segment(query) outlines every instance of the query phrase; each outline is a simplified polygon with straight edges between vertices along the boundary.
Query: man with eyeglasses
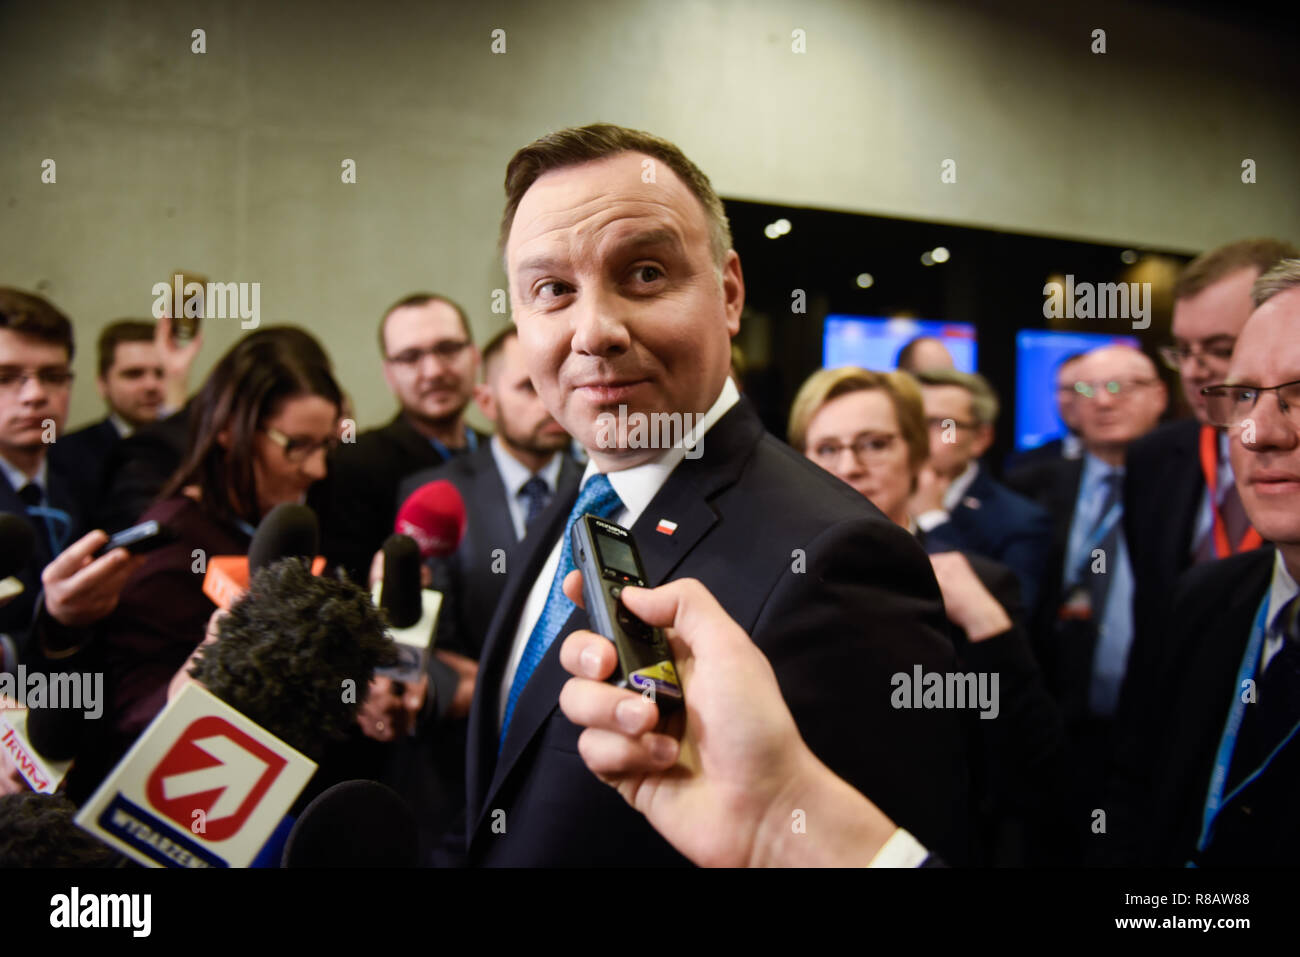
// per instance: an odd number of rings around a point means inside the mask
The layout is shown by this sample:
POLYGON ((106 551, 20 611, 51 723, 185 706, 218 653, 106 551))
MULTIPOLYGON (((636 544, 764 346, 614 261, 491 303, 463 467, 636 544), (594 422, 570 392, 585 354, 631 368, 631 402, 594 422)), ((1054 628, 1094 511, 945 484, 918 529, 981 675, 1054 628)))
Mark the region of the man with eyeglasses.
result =
POLYGON ((74 348, 71 323, 60 311, 40 297, 10 288, 0 288, 0 511, 19 516, 33 529, 34 548, 29 561, 16 575, 24 590, 0 604, 0 672, 12 671, 20 661, 39 666, 39 649, 29 647, 39 598, 55 623, 49 631, 86 625, 111 612, 123 583, 139 562, 120 548, 94 561, 90 555, 108 539, 102 530, 83 535, 83 512, 72 485, 48 460, 48 451, 67 418, 73 374, 69 368, 74 348))
POLYGON ((1253 299, 1258 305, 1241 330, 1223 383, 1206 387, 1202 394, 1208 423, 1224 430, 1241 503, 1254 528, 1272 546, 1193 566, 1178 580, 1164 625, 1159 669, 1144 691, 1152 700, 1137 746, 1122 753, 1117 779, 1114 841, 1138 855, 1120 858, 1159 865, 1294 867, 1300 853, 1300 820, 1295 805, 1300 783, 1300 624, 1297 620, 1300 567, 1300 334, 1300 258, 1278 263, 1253 284, 1253 299))
POLYGON ((929 427, 930 455, 918 478, 918 487, 911 504, 915 522, 924 531, 927 552, 966 551, 987 557, 1008 566, 1019 580, 1024 608, 1035 609, 1051 542, 1050 516, 1040 506, 996 481, 979 462, 992 443, 999 401, 991 385, 983 377, 948 368, 917 371, 929 427))
POLYGON ((468 321, 462 309, 446 297, 425 292, 406 296, 383 313, 378 332, 384 376, 401 409, 385 426, 367 431, 341 447, 334 469, 334 506, 326 553, 341 564, 356 581, 366 581, 373 557, 392 530, 398 505, 397 494, 402 478, 440 464, 457 454, 475 449, 484 437, 466 425, 463 415, 471 397, 480 359, 470 334, 468 321))
POLYGON ((1143 657, 1143 635, 1158 632, 1163 609, 1178 575, 1193 564, 1227 556, 1257 546, 1260 538, 1249 525, 1234 485, 1226 435, 1209 423, 1202 388, 1224 381, 1235 341, 1251 310, 1250 285, 1277 260, 1300 255, 1291 245, 1269 238, 1234 242, 1201 255, 1186 267, 1174 285, 1173 342, 1159 350, 1166 366, 1179 373, 1184 399, 1194 417, 1164 425, 1133 445, 1128 454, 1124 496, 1124 522, 1135 581, 1135 666, 1143 657))
POLYGON ((1085 451, 1079 460, 1058 460, 1054 481, 1044 484, 1038 499, 1054 517, 1054 541, 1037 632, 1042 643, 1043 665, 1063 712, 1071 758, 1071 805, 1067 810, 1073 854, 1083 856, 1089 835, 1089 810, 1101 806, 1120 691, 1133 638, 1132 577, 1122 519, 1122 492, 1126 449, 1154 427, 1167 404, 1167 391, 1151 359, 1130 346, 1106 346, 1085 354, 1075 365, 1078 424, 1085 451))

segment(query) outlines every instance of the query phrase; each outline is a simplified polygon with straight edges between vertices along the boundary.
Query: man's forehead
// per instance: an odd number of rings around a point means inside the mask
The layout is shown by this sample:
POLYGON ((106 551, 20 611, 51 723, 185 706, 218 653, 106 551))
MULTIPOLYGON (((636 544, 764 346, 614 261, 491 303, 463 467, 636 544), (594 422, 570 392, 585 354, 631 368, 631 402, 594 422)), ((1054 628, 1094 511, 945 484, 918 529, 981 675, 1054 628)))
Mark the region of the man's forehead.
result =
POLYGON ((400 341, 417 341, 434 338, 457 337, 462 334, 461 323, 454 309, 446 303, 439 301, 432 301, 421 305, 404 306, 391 312, 385 325, 385 332, 390 344, 400 341))
POLYGON ((1300 378, 1300 286, 1277 294, 1253 312, 1243 328, 1234 348, 1228 381, 1235 381, 1264 374, 1284 374, 1300 378))
POLYGON ((34 361, 46 364, 64 363, 68 357, 64 346, 21 334, 9 329, 0 329, 0 363, 12 363, 16 361, 34 361))
POLYGON ((1154 372, 1154 364, 1142 353, 1134 349, 1126 347, 1108 347, 1090 354, 1080 361, 1080 368, 1090 375, 1145 374, 1154 372))
POLYGON ((507 245, 507 256, 512 268, 544 250, 560 251, 579 243, 596 239, 622 241, 645 238, 671 239, 674 235, 683 239, 706 228, 703 206, 669 167, 641 154, 628 152, 583 164, 549 171, 538 179, 523 196, 516 211, 507 245))

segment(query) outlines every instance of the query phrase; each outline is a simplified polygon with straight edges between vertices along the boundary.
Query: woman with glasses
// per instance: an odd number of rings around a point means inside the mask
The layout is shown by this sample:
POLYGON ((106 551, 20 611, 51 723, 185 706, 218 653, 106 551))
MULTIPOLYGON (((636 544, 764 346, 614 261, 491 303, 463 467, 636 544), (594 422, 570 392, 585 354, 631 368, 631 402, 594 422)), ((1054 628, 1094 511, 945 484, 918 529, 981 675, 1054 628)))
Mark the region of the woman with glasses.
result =
POLYGON ((282 335, 268 329, 242 340, 219 361, 191 407, 188 447, 180 466, 140 521, 157 520, 175 536, 172 542, 152 552, 123 591, 116 611, 101 624, 101 636, 108 683, 107 738, 79 763, 78 787, 87 786, 108 770, 164 705, 169 681, 202 640, 214 606, 202 589, 207 560, 220 555, 246 555, 257 524, 275 505, 304 502, 309 487, 326 476, 328 454, 337 442, 338 425, 344 398, 319 349, 304 348, 301 330, 286 329, 282 335))
MULTIPOLYGON (((967 553, 951 552, 931 556, 961 665, 972 672, 998 676, 998 715, 971 720, 972 766, 977 863, 1014 865, 1050 862, 1054 853, 1055 811, 1060 794, 1061 723, 1022 627, 1018 584, 1013 573, 1001 564, 967 553)), ((924 539, 909 514, 908 504, 929 453, 929 431, 918 383, 906 372, 879 372, 847 367, 816 371, 800 388, 792 407, 787 437, 795 448, 863 494, 890 519, 924 539)))

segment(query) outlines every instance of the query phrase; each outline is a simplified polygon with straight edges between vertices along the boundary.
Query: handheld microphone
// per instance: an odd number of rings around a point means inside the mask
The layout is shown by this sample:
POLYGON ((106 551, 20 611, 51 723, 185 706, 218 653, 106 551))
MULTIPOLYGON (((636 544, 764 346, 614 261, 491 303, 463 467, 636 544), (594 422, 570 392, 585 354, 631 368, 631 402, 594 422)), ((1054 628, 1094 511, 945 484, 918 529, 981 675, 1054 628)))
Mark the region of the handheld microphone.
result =
POLYGON ((399 658, 399 664, 377 672, 398 682, 416 681, 423 674, 433 642, 436 623, 442 600, 441 593, 421 587, 421 550, 413 538, 404 534, 393 534, 383 544, 384 574, 373 595, 375 604, 386 613, 399 658))
POLYGON ((208 558, 203 587, 205 595, 219 607, 228 611, 247 591, 252 574, 279 559, 290 557, 314 558, 311 571, 319 576, 325 565, 324 556, 316 557, 319 540, 319 526, 314 512, 306 506, 297 504, 281 504, 272 509, 260 523, 252 540, 247 556, 212 556, 208 558))
POLYGON ((462 496, 453 484, 445 479, 424 484, 410 495, 400 508, 395 523, 394 532, 412 537, 419 547, 421 558, 444 557, 454 552, 459 546, 465 532, 466 520, 466 508, 462 496))
POLYGON ((294 824, 284 847, 282 867, 415 867, 418 863, 418 830, 415 816, 402 798, 390 788, 377 782, 365 780, 348 780, 326 789, 307 806, 294 824))
POLYGON ((0 517, 0 601, 21 594, 24 590, 24 585, 16 576, 29 562, 35 548, 35 534, 32 526, 18 515, 4 512, 0 517))

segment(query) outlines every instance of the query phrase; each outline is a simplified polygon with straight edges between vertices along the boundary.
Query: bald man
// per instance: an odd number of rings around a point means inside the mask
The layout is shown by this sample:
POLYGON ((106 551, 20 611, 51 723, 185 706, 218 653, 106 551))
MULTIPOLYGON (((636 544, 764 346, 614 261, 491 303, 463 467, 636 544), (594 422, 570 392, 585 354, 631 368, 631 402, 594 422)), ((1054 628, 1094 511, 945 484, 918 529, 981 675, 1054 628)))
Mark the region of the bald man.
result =
POLYGON ((1133 581, 1122 521, 1122 487, 1126 451, 1133 442, 1153 429, 1167 405, 1168 394, 1150 358, 1128 346, 1108 346, 1085 354, 1074 367, 1079 429, 1085 452, 1079 460, 1060 460, 1055 480, 1044 485, 1038 498, 1053 514, 1055 526, 1054 561, 1037 633, 1046 642, 1042 650, 1045 669, 1063 710, 1072 756, 1074 806, 1069 810, 1070 856, 1075 859, 1083 853, 1090 825, 1089 810, 1100 806, 1119 696, 1133 634, 1132 609, 1133 581))

